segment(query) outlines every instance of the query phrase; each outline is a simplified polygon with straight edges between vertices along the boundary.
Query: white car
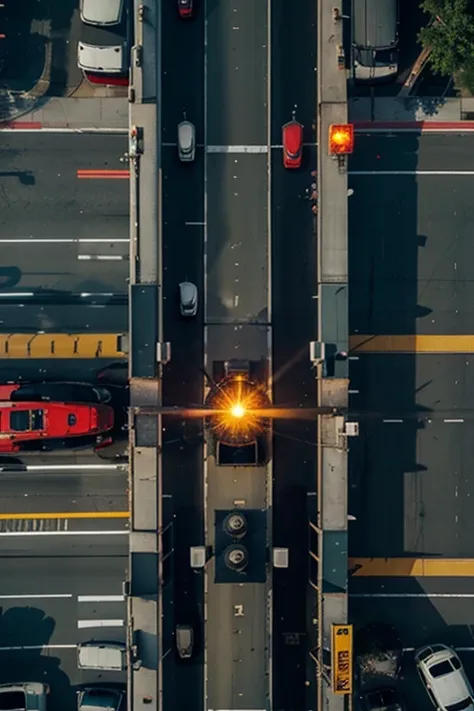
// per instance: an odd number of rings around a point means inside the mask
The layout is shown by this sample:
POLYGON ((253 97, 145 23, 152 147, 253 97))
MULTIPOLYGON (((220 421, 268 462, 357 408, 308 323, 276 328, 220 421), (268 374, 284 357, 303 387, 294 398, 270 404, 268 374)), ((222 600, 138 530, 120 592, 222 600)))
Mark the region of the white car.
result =
POLYGON ((178 155, 181 162, 192 162, 195 158, 195 126, 190 122, 184 119, 178 126, 178 155))
POLYGON ((439 711, 474 711, 474 700, 473 691, 461 662, 455 651, 443 644, 436 644, 418 649, 415 653, 415 661, 420 675, 433 703, 439 711))

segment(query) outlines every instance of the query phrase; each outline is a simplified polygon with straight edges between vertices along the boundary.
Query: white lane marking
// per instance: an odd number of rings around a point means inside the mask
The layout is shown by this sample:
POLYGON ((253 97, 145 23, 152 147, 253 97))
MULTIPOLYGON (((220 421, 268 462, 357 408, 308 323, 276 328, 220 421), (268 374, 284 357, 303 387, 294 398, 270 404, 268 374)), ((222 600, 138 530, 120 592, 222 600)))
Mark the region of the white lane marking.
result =
POLYGON ((76 256, 78 260, 87 261, 121 261, 125 259, 125 256, 117 255, 96 255, 84 254, 80 254, 76 256))
POLYGON ((125 595, 78 595, 78 602, 121 602, 125 600, 125 595))
POLYGON ((0 600, 21 599, 70 599, 74 596, 71 594, 19 594, 17 595, 0 595, 0 600))
POLYGON ((124 620, 120 619, 86 619, 84 620, 78 620, 77 625, 79 629, 104 628, 109 627, 115 627, 115 628, 124 626, 124 620))
POLYGON ((403 423, 403 419, 383 419, 385 420, 381 420, 385 423, 403 423))
POLYGON ((464 419, 444 419, 444 422, 447 423, 463 423, 464 421, 464 419))
POLYGON ((359 394, 359 390, 348 390, 348 394, 354 394, 352 395, 359 394))
POLYGON ((4 532, 0 532, 0 537, 42 536, 100 536, 129 535, 129 530, 88 530, 84 531, 80 530, 74 531, 68 530, 66 531, 26 531, 4 532))
POLYGON ((99 465, 101 464, 75 465, 27 465, 27 466, 14 464, 8 465, 2 464, 0 467, 0 472, 5 471, 15 471, 19 470, 24 471, 87 471, 85 470, 94 471, 111 470, 115 471, 123 469, 124 465, 115 464, 99 465))
POLYGON ((188 221, 190 222, 185 222, 185 226, 205 226, 206 224, 205 222, 195 221, 188 221))
POLYGON ((59 133, 86 134, 90 133, 95 134, 114 134, 129 135, 129 129, 115 128, 99 128, 95 127, 79 128, 68 128, 64 127, 46 128, 22 128, 18 125, 13 128, 0 128, 0 132, 25 133, 59 133))
POLYGON ((370 598, 393 599, 409 599, 413 598, 436 599, 474 599, 474 593, 468 593, 464 594, 460 593, 350 593, 349 596, 353 598, 370 598))
POLYGON ((349 171, 349 175, 382 176, 409 176, 414 175, 437 176, 470 176, 474 175, 474 171, 425 171, 421 170, 405 171, 383 171, 376 170, 372 171, 349 171))
POLYGON ((205 148, 207 153, 243 154, 268 154, 268 145, 226 145, 222 146, 218 145, 209 145, 205 148))
MULTIPOLYGON (((474 651, 474 647, 470 646, 468 647, 454 647, 455 651, 462 652, 472 652, 474 651)), ((405 652, 414 652, 416 648, 417 647, 404 647, 402 651, 405 652)))
POLYGON ((24 651, 43 650, 56 649, 54 650, 71 649, 76 649, 78 645, 74 644, 68 644, 60 645, 62 644, 53 645, 47 645, 36 645, 20 646, 0 647, 0 652, 7 651, 7 652, 16 651, 24 651))
MULTIPOLYGON (((236 145, 230 146, 208 146, 206 149, 207 152, 216 153, 267 153, 269 148, 273 150, 283 150, 283 144, 274 144, 269 146, 250 145, 246 146, 240 146, 236 145)), ((170 143, 164 142, 161 147, 172 148, 177 148, 177 143, 170 143)), ((313 142, 311 143, 303 143, 303 147, 310 148, 317 148, 317 142, 313 142)), ((197 148, 204 148, 205 144, 197 144, 197 148)))
POLYGON ((44 243, 53 244, 111 244, 124 243, 129 244, 129 238, 109 238, 111 239, 103 238, 36 238, 32 236, 28 238, 12 238, 0 239, 0 244, 46 244, 44 243))

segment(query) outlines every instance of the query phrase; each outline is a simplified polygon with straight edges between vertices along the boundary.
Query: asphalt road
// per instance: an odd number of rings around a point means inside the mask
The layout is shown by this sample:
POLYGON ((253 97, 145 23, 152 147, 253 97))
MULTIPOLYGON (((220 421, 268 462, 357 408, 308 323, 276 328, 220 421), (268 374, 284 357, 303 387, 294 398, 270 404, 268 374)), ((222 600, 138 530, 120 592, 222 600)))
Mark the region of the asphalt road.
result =
MULTIPOLYGON (((265 0, 251 3, 207 3, 206 100, 206 144, 208 148, 206 167, 207 232, 205 273, 206 277, 206 358, 209 369, 214 361, 236 358, 255 360, 267 357, 269 342, 267 327, 270 319, 269 244, 269 157, 266 151, 269 143, 268 108, 269 89, 268 4, 265 0)), ((267 614, 265 588, 262 583, 247 582, 243 591, 235 584, 222 585, 215 582, 212 568, 208 568, 207 647, 207 704, 213 708, 262 708, 267 704, 265 639, 267 614), (237 605, 242 605, 243 616, 237 620, 237 605)), ((243 500, 248 509, 262 509, 269 503, 266 498, 266 467, 254 467, 249 473, 215 465, 214 457, 210 456, 207 469, 208 543, 217 541, 215 510, 231 508, 233 500, 243 500)))
POLYGON ((1 514, 11 514, 58 513, 128 511, 128 503, 126 491, 127 483, 127 475, 125 471, 104 468, 95 470, 85 469, 72 471, 66 467, 47 471, 43 469, 24 472, 3 472, 0 476, 2 495, 1 514))
MULTIPOLYGON (((207 222, 207 306, 209 359, 229 357, 230 350, 245 347, 247 352, 265 349, 265 331, 242 327, 239 332, 216 324, 238 319, 268 321, 266 268, 269 258, 265 236, 271 219, 272 253, 275 401, 299 408, 315 397, 314 379, 309 368, 308 343, 316 334, 314 291, 316 260, 312 215, 304 192, 311 185, 316 159, 314 148, 305 147, 304 168, 296 174, 283 171, 280 148, 272 149, 271 196, 266 193, 267 155, 207 154, 206 215, 204 196, 204 160, 199 148, 194 166, 179 165, 176 153, 176 128, 184 113, 196 126, 198 144, 204 143, 204 16, 207 20, 207 146, 281 144, 281 125, 290 119, 293 108, 305 127, 305 143, 314 142, 313 121, 316 114, 315 75, 316 52, 315 7, 307 0, 290 10, 282 0, 272 4, 270 35, 271 59, 271 112, 266 105, 269 87, 266 71, 266 3, 223 8, 210 1, 190 24, 177 21, 173 6, 163 8, 163 142, 171 144, 163 150, 164 192, 164 300, 165 337, 172 342, 173 359, 165 370, 164 395, 165 404, 186 405, 202 402, 202 307, 195 322, 184 323, 178 316, 177 284, 184 278, 194 281, 203 294, 203 225, 187 223, 207 222), (239 31, 228 36, 227 29, 238 23, 239 31), (297 32, 298 44, 289 40, 297 32)), ((274 694, 277 705, 303 704, 307 646, 305 638, 306 544, 306 492, 315 490, 314 426, 283 422, 276 425, 275 452, 275 542, 290 546, 292 584, 275 576, 274 694), (301 646, 287 646, 288 633, 300 634, 301 646)), ((185 524, 174 521, 176 561, 182 560, 181 572, 175 571, 176 581, 186 568, 189 544, 202 540, 202 454, 200 432, 192 422, 166 422, 164 457, 164 491, 174 498, 166 510, 182 510, 185 524)), ((194 704, 201 698, 198 673, 191 684, 182 674, 194 672, 175 665, 172 654, 165 659, 175 670, 174 700, 194 704)), ((199 584, 193 594, 200 600, 199 584)), ((189 587, 180 583, 187 596, 189 587)))
MULTIPOLYGON (((360 436, 351 448, 350 512, 357 519, 349 525, 351 555, 382 557, 402 556, 455 558, 472 556, 473 530, 469 506, 474 486, 471 463, 474 454, 470 424, 473 418, 474 382, 471 375, 471 357, 460 354, 434 355, 366 355, 351 361, 351 408, 359 414, 360 436)), ((448 171, 469 171, 474 153, 474 142, 470 136, 358 136, 350 171, 427 171, 431 174, 351 175, 350 221, 351 331, 360 333, 457 334, 471 333, 472 305, 469 265, 473 257, 470 227, 473 212, 468 175, 454 175, 448 171)), ((407 647, 434 640, 468 647, 472 639, 469 607, 472 581, 449 578, 441 579, 372 580, 352 579, 351 591, 371 596, 350 601, 356 623, 369 617, 394 621, 407 647), (395 599, 372 597, 372 593, 393 591, 406 595, 395 599), (431 593, 431 597, 406 597, 412 593, 431 593), (439 593, 448 595, 440 599, 432 596, 439 593)))
POLYGON ((0 275, 3 290, 35 291, 39 288, 56 291, 125 293, 128 273, 128 261, 79 260, 79 256, 100 254, 122 256, 126 253, 127 244, 116 240, 128 240, 129 232, 128 216, 129 212, 128 180, 78 180, 77 169, 124 169, 119 159, 127 149, 127 137, 109 134, 101 135, 57 134, 10 134, 5 134, 2 143, 2 171, 0 175, 0 194, 2 245, 5 254, 0 275), (67 239, 77 240, 73 244, 63 243, 67 239))
MULTIPOLYGON (((176 3, 162 3, 162 98, 162 140, 166 145, 162 152, 163 170, 164 338, 171 342, 172 360, 165 368, 163 390, 164 404, 179 406, 200 405, 203 400, 203 304, 204 282, 203 264, 204 214, 204 156, 202 148, 198 148, 195 162, 189 166, 179 163, 176 146, 177 127, 185 112, 188 119, 195 124, 197 142, 202 145, 204 138, 204 11, 200 6, 196 17, 189 23, 178 20, 176 3), (185 279, 195 283, 199 291, 199 308, 197 318, 187 320, 180 318, 178 284, 185 279)), ((163 491, 170 498, 164 499, 164 515, 167 522, 173 521, 173 555, 172 578, 164 596, 165 649, 172 649, 164 660, 164 708, 202 708, 204 695, 203 652, 202 640, 203 580, 191 571, 189 564, 189 547, 203 543, 203 455, 201 422, 183 418, 165 418, 163 436, 163 491), (194 626, 196 638, 194 659, 189 663, 179 663, 174 644, 174 626, 188 622, 194 626)))
POLYGON ((114 675, 114 679, 78 671, 75 647, 78 642, 90 639, 111 639, 124 640, 126 611, 122 588, 128 560, 128 539, 126 535, 42 535, 37 533, 24 536, 0 535, 0 557, 3 575, 0 584, 0 637, 1 683, 26 679, 45 682, 51 685, 50 708, 72 710, 74 706, 74 685, 92 682, 125 682, 121 675, 114 675))
MULTIPOLYGON (((314 406, 316 401, 316 385, 309 359, 309 342, 316 338, 317 303, 315 297, 317 255, 311 203, 304 197, 313 180, 310 173, 317 168, 315 147, 305 146, 302 171, 287 171, 283 168, 281 148, 272 151, 272 194, 271 205, 272 255, 272 297, 274 400, 277 405, 299 409, 314 406)), ((307 532, 308 504, 315 505, 316 499, 306 494, 316 490, 316 427, 314 421, 274 421, 274 448, 273 471, 274 476, 273 523, 274 545, 289 547, 290 571, 274 571, 274 634, 273 655, 274 708, 311 708, 312 702, 306 685, 308 650, 313 644, 307 637, 305 606, 308 586, 307 532), (298 644, 290 644, 289 640, 298 640, 298 644)), ((317 52, 316 5, 309 0, 294 3, 279 0, 272 2, 271 145, 281 144, 281 128, 295 108, 297 118, 304 126, 304 142, 314 146, 315 136, 312 125, 316 115, 316 56, 317 52)))

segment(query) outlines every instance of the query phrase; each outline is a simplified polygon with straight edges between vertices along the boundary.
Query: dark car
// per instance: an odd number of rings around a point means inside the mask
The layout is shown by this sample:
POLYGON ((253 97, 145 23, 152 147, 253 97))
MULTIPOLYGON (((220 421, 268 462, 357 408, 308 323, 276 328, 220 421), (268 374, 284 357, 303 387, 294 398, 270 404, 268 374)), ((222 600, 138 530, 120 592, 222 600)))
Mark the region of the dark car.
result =
POLYGON ((178 6, 178 13, 181 19, 188 19, 192 17, 193 11, 193 0, 177 0, 178 6))
POLYGON ((393 687, 381 687, 366 692, 361 695, 361 706, 364 711, 404 711, 404 707, 397 689, 393 687))

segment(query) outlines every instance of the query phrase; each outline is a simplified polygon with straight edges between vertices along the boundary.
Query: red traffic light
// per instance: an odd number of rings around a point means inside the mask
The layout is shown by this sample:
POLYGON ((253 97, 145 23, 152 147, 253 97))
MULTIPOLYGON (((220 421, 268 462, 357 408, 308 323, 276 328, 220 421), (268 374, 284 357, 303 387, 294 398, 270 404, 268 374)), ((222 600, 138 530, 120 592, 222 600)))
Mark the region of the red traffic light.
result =
POLYGON ((343 155, 352 154, 354 146, 354 128, 352 124, 334 124, 330 126, 329 133, 329 155, 343 155))

